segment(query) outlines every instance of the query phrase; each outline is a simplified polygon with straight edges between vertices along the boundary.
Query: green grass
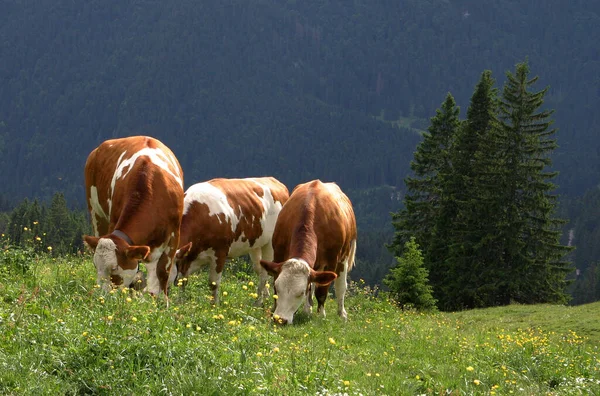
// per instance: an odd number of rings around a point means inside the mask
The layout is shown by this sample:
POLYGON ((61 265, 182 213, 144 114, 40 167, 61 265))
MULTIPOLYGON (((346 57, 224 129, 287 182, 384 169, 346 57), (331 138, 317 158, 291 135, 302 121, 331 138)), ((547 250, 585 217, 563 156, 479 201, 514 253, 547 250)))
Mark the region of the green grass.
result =
POLYGON ((451 313, 427 314, 401 311, 382 297, 374 297, 368 289, 353 285, 347 298, 348 322, 344 323, 336 316, 335 298, 327 299, 327 318, 297 314, 294 325, 283 328, 271 324, 269 308, 254 308, 255 278, 241 263, 226 269, 222 286, 222 305, 211 307, 205 273, 191 278, 185 289, 174 288, 168 309, 163 300, 131 291, 106 293, 95 287, 95 272, 90 258, 32 258, 27 267, 11 265, 0 253, 0 394, 71 394, 292 395, 300 394, 399 395, 478 395, 539 394, 560 395, 600 394, 600 369, 599 344, 600 303, 574 307, 540 305, 536 306, 516 306, 451 313))

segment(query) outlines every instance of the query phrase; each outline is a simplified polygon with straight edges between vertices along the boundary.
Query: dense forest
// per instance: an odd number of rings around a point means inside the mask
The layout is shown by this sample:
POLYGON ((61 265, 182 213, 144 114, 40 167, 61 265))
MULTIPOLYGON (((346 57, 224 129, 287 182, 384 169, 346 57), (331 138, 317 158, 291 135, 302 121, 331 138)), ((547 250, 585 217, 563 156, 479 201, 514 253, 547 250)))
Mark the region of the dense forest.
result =
MULTIPOLYGON (((5 218, 26 198, 49 203, 56 192, 61 192, 73 212, 83 209, 83 165, 90 150, 107 138, 137 134, 154 135, 172 148, 183 165, 187 186, 216 176, 233 177, 273 175, 291 187, 314 177, 338 182, 355 203, 361 237, 357 275, 377 284, 391 264, 391 255, 385 246, 392 233, 390 212, 399 211, 414 150, 446 94, 451 91, 458 105, 465 108, 482 71, 490 69, 502 85, 504 73, 526 58, 541 82, 550 86, 543 106, 553 109, 558 147, 553 154, 553 169, 560 172, 555 181, 560 195, 560 216, 569 220, 562 237, 578 247, 571 257, 578 271, 574 288, 596 281, 600 254, 593 241, 599 232, 600 130, 600 57, 595 40, 600 32, 600 5, 584 1, 496 0, 484 4, 477 1, 409 0, 404 2, 276 1, 271 0, 203 2, 184 0, 161 2, 151 0, 88 2, 10 0, 3 3, 0 26, 0 206, 5 218)), ((599 298, 590 295, 576 302, 599 298)))

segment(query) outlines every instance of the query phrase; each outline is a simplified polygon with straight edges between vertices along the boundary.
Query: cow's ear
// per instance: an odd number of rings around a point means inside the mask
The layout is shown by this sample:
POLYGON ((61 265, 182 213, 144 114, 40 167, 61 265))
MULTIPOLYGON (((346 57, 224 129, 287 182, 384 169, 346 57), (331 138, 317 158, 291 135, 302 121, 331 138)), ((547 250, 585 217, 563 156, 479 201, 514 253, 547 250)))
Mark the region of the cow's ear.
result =
POLYGON ((262 260, 260 260, 260 263, 263 268, 270 274, 268 275, 274 276, 278 275, 281 271, 282 265, 282 263, 278 263, 262 260))
POLYGON ((129 246, 126 250, 126 255, 128 259, 145 260, 148 256, 150 252, 150 247, 146 246, 129 246))
POLYGON ((176 259, 181 259, 187 256, 192 246, 192 242, 189 242, 189 243, 182 247, 177 250, 176 255, 176 259))
POLYGON ((329 271, 311 271, 309 278, 310 282, 313 282, 321 286, 327 286, 337 278, 337 274, 335 272, 329 271))
POLYGON ((98 237, 86 235, 83 236, 83 237, 85 245, 93 252, 95 252, 98 242, 100 238, 98 237))

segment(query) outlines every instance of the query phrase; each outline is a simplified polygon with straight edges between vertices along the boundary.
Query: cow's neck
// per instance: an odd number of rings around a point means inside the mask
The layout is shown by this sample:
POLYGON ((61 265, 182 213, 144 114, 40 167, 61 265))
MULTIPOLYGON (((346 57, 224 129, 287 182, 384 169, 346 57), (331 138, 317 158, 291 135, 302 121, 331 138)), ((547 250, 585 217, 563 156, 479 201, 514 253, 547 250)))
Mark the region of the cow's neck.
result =
POLYGON ((111 234, 116 236, 122 239, 130 245, 134 245, 134 244, 131 238, 124 232, 120 230, 116 229, 111 233, 111 234))
POLYGON ((315 202, 311 198, 303 208, 300 220, 296 226, 292 236, 290 254, 291 257, 300 258, 307 262, 311 268, 314 268, 317 254, 317 237, 314 228, 314 216, 315 210, 314 206, 315 202))
MULTIPOLYGON (((147 205, 147 201, 154 178, 154 173, 147 167, 151 166, 146 162, 142 162, 138 168, 139 173, 135 179, 129 180, 130 186, 124 194, 124 199, 122 207, 118 215, 118 220, 115 225, 115 229, 125 234, 134 244, 147 245, 152 236, 147 234, 156 228, 148 223, 154 223, 160 213, 148 213, 147 205)), ((153 195, 158 195, 160 191, 152 192, 153 195)))

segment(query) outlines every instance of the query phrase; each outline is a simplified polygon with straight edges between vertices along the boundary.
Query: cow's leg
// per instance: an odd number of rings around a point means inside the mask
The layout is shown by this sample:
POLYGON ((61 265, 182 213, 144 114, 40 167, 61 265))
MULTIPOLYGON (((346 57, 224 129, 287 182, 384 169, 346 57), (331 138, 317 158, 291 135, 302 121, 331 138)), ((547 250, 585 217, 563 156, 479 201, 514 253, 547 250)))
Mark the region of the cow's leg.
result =
POLYGON ((157 296, 160 291, 160 284, 159 280, 157 276, 157 268, 158 260, 152 260, 152 261, 145 263, 145 265, 147 272, 147 284, 144 290, 149 293, 157 296))
POLYGON ((153 295, 158 295, 161 290, 161 286, 164 282, 165 274, 166 276, 165 270, 167 259, 164 253, 164 248, 157 248, 150 254, 149 261, 145 263, 145 265, 147 272, 147 285, 144 290, 153 295))
POLYGON ((270 244, 267 245, 261 248, 253 249, 250 252, 250 257, 253 264, 253 267, 259 279, 258 286, 258 298, 255 302, 255 306, 262 306, 265 300, 269 295, 269 290, 265 287, 269 276, 266 270, 260 264, 261 258, 268 261, 273 261, 273 250, 270 244))
POLYGON ((167 288, 174 284, 177 276, 177 269, 175 263, 175 256, 179 243, 179 235, 174 233, 173 234, 169 241, 169 252, 168 257, 169 261, 167 262, 166 271, 168 275, 167 284, 165 290, 169 290, 167 288))
POLYGON ((329 288, 329 285, 324 286, 320 285, 316 285, 315 295, 318 303, 317 312, 318 313, 322 315, 324 317, 326 316, 325 309, 324 307, 328 292, 329 288))
POLYGON ((159 288, 159 292, 163 292, 166 295, 168 295, 169 270, 171 269, 172 257, 164 251, 158 261, 156 269, 156 273, 158 280, 159 288))
POLYGON ((304 305, 304 309, 303 309, 306 314, 311 314, 312 312, 313 303, 313 299, 315 287, 316 285, 313 283, 309 283, 308 288, 306 295, 306 300, 304 305))
POLYGON ((222 273, 226 259, 226 253, 217 251, 215 260, 211 260, 209 274, 209 286, 212 292, 212 304, 219 304, 219 288, 221 281, 222 273))
POLYGON ((345 322, 347 319, 347 313, 344 307, 344 302, 347 285, 348 261, 347 259, 343 264, 343 271, 339 273, 337 277, 334 282, 334 287, 337 301, 338 305, 338 314, 345 322))

